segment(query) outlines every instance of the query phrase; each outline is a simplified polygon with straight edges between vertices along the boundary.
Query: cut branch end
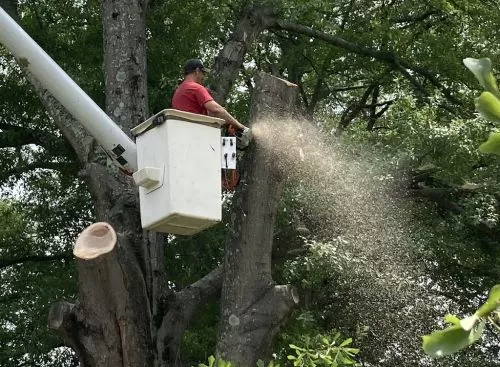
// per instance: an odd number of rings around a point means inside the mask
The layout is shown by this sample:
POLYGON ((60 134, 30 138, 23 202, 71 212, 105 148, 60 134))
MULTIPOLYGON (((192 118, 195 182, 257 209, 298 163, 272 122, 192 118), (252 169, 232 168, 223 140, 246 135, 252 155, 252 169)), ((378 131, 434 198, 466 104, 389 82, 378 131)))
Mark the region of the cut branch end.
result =
POLYGON ((117 236, 115 231, 110 224, 103 222, 99 222, 91 225, 84 230, 79 236, 76 241, 73 253, 77 258, 88 260, 96 258, 113 250, 117 241, 117 236))

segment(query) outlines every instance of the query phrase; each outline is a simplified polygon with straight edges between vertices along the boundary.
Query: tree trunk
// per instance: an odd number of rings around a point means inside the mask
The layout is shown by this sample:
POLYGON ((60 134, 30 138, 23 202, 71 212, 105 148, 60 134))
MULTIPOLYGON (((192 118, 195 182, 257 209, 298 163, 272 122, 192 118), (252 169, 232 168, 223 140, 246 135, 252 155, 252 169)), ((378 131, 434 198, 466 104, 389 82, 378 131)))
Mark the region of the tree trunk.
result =
MULTIPOLYGON (((61 321, 48 323, 61 332, 68 344, 74 348, 83 366, 87 367, 100 366, 155 366, 154 336, 158 326, 153 321, 159 310, 158 305, 162 298, 164 281, 163 236, 142 231, 140 224, 137 189, 130 178, 107 165, 99 148, 95 147, 82 173, 87 180, 94 204, 97 219, 109 222, 118 234, 118 243, 113 251, 90 260, 77 259, 79 290, 78 300, 74 306, 64 303, 56 304, 51 311, 51 319, 61 321)), ((104 32, 104 69, 106 92, 106 111, 128 134, 130 128, 148 118, 146 79, 146 40, 145 29, 146 1, 128 0, 119 1, 105 0, 101 3, 104 32)))
MULTIPOLYGON (((253 366, 258 359, 268 357, 270 347, 279 327, 299 299, 290 286, 275 285, 271 275, 271 258, 276 211, 283 187, 283 180, 273 163, 273 157, 261 146, 257 135, 254 142, 246 153, 239 190, 235 198, 236 214, 226 246, 223 286, 221 300, 221 317, 218 337, 217 356, 235 363, 238 367, 253 366)), ((297 91, 296 86, 280 79, 262 73, 257 78, 251 108, 251 124, 263 118, 283 118, 290 117, 294 108, 297 91)))

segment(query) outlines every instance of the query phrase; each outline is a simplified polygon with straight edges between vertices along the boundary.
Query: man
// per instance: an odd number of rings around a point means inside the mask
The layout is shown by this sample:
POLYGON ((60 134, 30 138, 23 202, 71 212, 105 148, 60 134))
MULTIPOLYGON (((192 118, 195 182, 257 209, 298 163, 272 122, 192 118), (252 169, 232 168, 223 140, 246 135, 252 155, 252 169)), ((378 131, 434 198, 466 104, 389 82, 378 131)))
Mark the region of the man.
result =
POLYGON ((205 75, 208 71, 199 59, 189 59, 184 66, 184 81, 178 87, 174 93, 172 101, 172 108, 184 111, 198 114, 214 116, 223 119, 229 125, 229 129, 234 131, 238 141, 238 147, 243 148, 247 147, 251 140, 251 130, 240 122, 230 114, 219 104, 215 101, 207 89, 202 85, 205 75))

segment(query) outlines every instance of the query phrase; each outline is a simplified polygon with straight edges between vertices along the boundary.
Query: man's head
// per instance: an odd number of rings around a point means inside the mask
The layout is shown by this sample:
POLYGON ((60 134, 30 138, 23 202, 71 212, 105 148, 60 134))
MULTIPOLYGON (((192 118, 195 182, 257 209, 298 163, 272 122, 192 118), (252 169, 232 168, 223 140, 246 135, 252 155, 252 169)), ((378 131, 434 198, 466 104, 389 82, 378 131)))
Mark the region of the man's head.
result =
POLYGON ((205 75, 209 70, 205 68, 201 60, 197 59, 190 59, 185 63, 184 68, 184 75, 185 77, 189 75, 191 77, 197 82, 200 83, 203 81, 205 75))

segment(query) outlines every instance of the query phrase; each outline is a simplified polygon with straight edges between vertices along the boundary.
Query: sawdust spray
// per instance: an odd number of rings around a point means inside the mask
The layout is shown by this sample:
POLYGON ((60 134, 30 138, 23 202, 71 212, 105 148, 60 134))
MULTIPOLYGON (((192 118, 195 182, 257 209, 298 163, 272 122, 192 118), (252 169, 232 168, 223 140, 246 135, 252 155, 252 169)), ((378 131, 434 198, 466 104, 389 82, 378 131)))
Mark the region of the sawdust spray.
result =
POLYGON ((365 152, 349 152, 338 143, 328 144, 323 140, 325 135, 315 126, 306 121, 269 119, 256 122, 252 127, 256 142, 269 151, 269 155, 289 183, 302 188, 301 205, 315 224, 310 236, 321 238, 321 251, 335 261, 344 277, 345 292, 337 297, 344 297, 344 308, 339 311, 339 320, 344 318, 358 322, 360 326, 368 326, 372 331, 371 338, 366 347, 379 349, 377 359, 393 365, 403 354, 410 358, 422 357, 419 350, 422 320, 431 318, 427 313, 425 290, 421 287, 422 279, 421 272, 412 258, 411 243, 408 233, 410 225, 407 211, 400 201, 394 177, 381 168, 380 159, 365 152), (400 351, 403 344, 413 346, 411 350, 400 351))

